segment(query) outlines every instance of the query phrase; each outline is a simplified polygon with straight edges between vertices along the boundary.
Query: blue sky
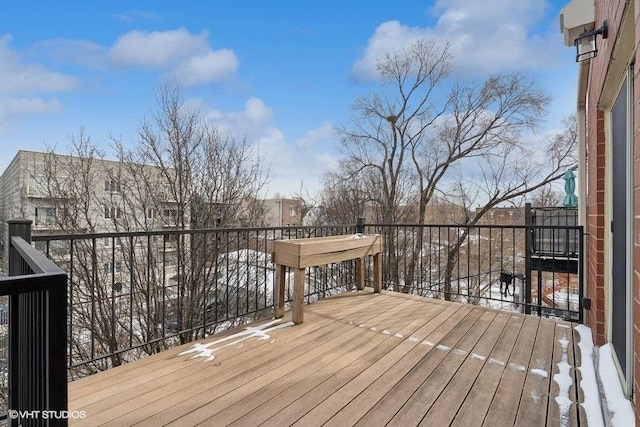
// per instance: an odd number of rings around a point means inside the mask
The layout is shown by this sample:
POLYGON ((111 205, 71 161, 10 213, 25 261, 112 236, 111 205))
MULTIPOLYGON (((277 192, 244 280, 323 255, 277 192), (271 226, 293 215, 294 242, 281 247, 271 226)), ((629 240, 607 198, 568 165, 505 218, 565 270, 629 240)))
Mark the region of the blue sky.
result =
POLYGON ((266 195, 290 195, 302 184, 314 191, 325 169, 336 163, 338 142, 333 128, 350 120, 350 104, 376 87, 375 62, 382 52, 408 44, 418 36, 452 39, 456 71, 464 75, 481 77, 493 72, 527 71, 554 97, 542 134, 553 131, 575 108, 577 66, 573 50, 563 45, 558 16, 566 1, 518 0, 357 1, 250 0, 216 1, 84 1, 3 2, 0 12, 0 172, 4 170, 19 149, 42 150, 46 143, 64 154, 71 135, 81 130, 109 154, 110 135, 133 144, 142 118, 149 117, 156 106, 156 91, 167 82, 180 82, 185 99, 219 126, 257 146, 271 168, 272 180, 266 195))

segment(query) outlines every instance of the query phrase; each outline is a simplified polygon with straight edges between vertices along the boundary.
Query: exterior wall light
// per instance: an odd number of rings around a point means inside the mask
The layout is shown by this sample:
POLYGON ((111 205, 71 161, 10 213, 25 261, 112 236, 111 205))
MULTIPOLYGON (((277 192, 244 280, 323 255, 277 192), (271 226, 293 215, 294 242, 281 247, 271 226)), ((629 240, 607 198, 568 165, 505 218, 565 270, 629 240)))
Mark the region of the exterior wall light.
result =
POLYGON ((577 52, 576 57, 576 62, 579 62, 596 57, 598 52, 597 43, 597 35, 601 35, 603 39, 607 39, 608 31, 607 22, 605 19, 599 29, 592 31, 586 31, 582 33, 575 39, 574 43, 577 52))

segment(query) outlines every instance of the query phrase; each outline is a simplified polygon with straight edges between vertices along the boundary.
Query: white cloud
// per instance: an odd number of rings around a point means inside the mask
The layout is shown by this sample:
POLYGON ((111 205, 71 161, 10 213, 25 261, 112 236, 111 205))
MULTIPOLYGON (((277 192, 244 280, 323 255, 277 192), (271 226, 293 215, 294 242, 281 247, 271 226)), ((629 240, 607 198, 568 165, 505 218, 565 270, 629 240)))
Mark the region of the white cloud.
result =
POLYGON ((238 60, 234 52, 228 49, 212 50, 208 41, 208 32, 204 31, 200 34, 194 35, 184 29, 151 32, 132 31, 120 37, 109 50, 108 57, 116 65, 128 68, 165 69, 167 74, 184 86, 194 86, 216 82, 234 74, 238 67, 238 60))
POLYGON ((313 129, 307 131, 302 138, 297 141, 297 144, 301 147, 307 148, 311 148, 323 142, 328 142, 331 140, 335 140, 337 136, 334 127, 329 123, 325 121, 320 127, 313 129))
POLYGON ((431 31, 427 29, 403 26, 399 21, 387 21, 378 26, 369 41, 363 56, 357 60, 353 67, 353 72, 359 79, 366 80, 374 80, 377 76, 376 63, 388 52, 400 50, 409 46, 418 39, 430 37, 431 31))
POLYGON ((314 190, 319 186, 320 180, 326 169, 337 165, 337 159, 330 151, 331 142, 335 140, 335 133, 333 127, 330 123, 323 123, 319 127, 306 131, 301 138, 294 141, 288 138, 282 131, 272 124, 273 111, 263 100, 256 98, 250 98, 245 103, 244 109, 240 111, 225 113, 218 110, 209 111, 206 115, 219 130, 240 137, 246 138, 248 142, 270 168, 272 180, 268 186, 270 195, 277 193, 284 195, 291 195, 298 190, 301 182, 314 190))
POLYGON ((249 98, 245 103, 245 107, 243 111, 225 113, 218 110, 213 110, 207 113, 206 115, 218 129, 224 132, 229 132, 234 135, 245 137, 251 141, 261 136, 265 129, 269 127, 269 122, 273 116, 273 112, 271 108, 266 105, 263 100, 256 98, 249 98))
POLYGON ((208 35, 206 31, 196 36, 192 35, 185 29, 179 29, 170 31, 152 32, 132 31, 120 37, 109 51, 110 58, 115 62, 125 66, 140 67, 164 67, 175 64, 192 55, 208 50, 207 39, 208 35))
POLYGON ((184 62, 178 65, 172 72, 173 77, 186 86, 195 86, 218 81, 232 75, 237 70, 238 64, 237 58, 233 51, 226 49, 215 51, 209 51, 201 55, 186 58, 184 62))
POLYGON ((388 21, 379 25, 369 40, 363 55, 354 63, 353 72, 358 79, 370 80, 376 77, 376 63, 385 52, 405 48, 418 38, 429 38, 452 41, 452 52, 454 56, 454 64, 461 69, 475 73, 482 72, 492 72, 515 68, 549 68, 561 55, 566 56, 559 41, 560 37, 557 26, 540 28, 540 23, 548 6, 547 0, 492 0, 489 8, 486 3, 475 0, 438 0, 429 12, 437 19, 433 27, 409 27, 397 21, 388 21))
POLYGON ((0 76, 0 94, 10 95, 25 94, 32 94, 40 92, 60 92, 74 90, 78 85, 78 78, 51 70, 40 64, 26 64, 21 61, 17 53, 11 50, 9 46, 12 40, 12 36, 7 34, 0 37, 0 76))
POLYGON ((14 98, 0 99, 0 129, 9 125, 17 119, 25 117, 34 114, 51 114, 56 113, 62 110, 62 105, 57 99, 47 100, 39 98, 14 98))

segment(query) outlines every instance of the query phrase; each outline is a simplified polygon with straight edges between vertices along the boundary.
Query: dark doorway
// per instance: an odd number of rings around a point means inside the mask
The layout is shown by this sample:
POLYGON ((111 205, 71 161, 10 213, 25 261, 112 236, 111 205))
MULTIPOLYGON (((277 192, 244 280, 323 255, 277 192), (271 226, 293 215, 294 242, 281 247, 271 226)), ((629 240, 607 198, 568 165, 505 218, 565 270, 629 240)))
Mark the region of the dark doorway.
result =
POLYGON ((628 194, 629 189, 628 178, 629 145, 631 140, 630 129, 630 100, 634 99, 630 95, 631 79, 627 76, 616 99, 611 112, 612 160, 612 211, 611 235, 612 263, 612 305, 611 309, 612 331, 612 342, 619 365, 626 384, 630 381, 627 363, 628 359, 630 323, 629 303, 628 262, 629 217, 628 194))

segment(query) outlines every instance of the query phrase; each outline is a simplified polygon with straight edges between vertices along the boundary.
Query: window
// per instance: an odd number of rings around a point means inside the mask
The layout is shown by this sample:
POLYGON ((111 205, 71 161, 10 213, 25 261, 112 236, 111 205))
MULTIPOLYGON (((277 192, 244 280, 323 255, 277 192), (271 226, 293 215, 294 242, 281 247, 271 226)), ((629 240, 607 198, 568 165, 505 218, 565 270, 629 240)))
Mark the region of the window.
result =
POLYGON ((289 208, 289 216, 296 216, 297 214, 297 206, 295 205, 290 205, 289 208))
POLYGON ((111 262, 105 263, 103 265, 103 270, 104 274, 110 274, 112 266, 114 267, 114 273, 118 273, 122 272, 122 262, 120 261, 116 261, 115 264, 109 263, 111 262))
POLYGON ((105 192, 118 192, 118 194, 121 190, 120 182, 115 180, 105 180, 104 185, 105 183, 104 188, 105 192))
POLYGON ((35 225, 43 225, 50 226, 55 223, 55 208, 51 207, 36 207, 35 212, 36 219, 35 220, 35 225))
POLYGON ((163 216, 165 219, 165 221, 171 222, 175 223, 179 221, 181 217, 180 218, 180 213, 178 210, 174 209, 166 209, 164 210, 163 211, 163 216))
POLYGON ((121 217, 121 212, 120 208, 115 207, 111 207, 105 206, 105 211, 104 215, 105 219, 116 219, 121 217))
POLYGON ((146 210, 146 218, 149 219, 153 219, 156 217, 156 213, 155 209, 151 208, 150 208, 146 210))

